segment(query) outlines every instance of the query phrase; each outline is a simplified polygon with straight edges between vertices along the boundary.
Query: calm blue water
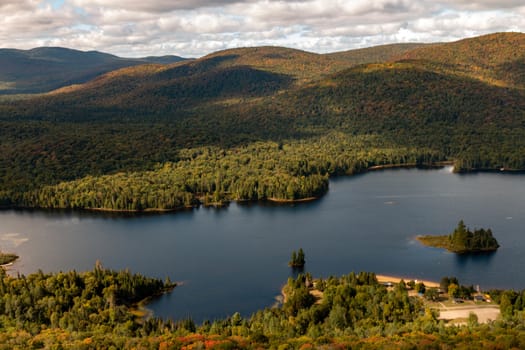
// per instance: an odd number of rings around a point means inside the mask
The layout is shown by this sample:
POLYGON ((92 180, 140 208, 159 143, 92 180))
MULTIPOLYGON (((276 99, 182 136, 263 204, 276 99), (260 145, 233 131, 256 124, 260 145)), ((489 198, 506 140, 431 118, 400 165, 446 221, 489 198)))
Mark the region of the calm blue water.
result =
POLYGON ((182 282, 171 294, 162 297, 150 305, 156 315, 176 319, 190 316, 198 321, 226 316, 237 311, 244 315, 273 304, 281 286, 292 273, 287 266, 291 251, 303 247, 307 261, 306 270, 317 276, 341 275, 353 271, 369 271, 412 278, 439 280, 442 276, 457 276, 461 283, 479 285, 484 289, 493 287, 525 289, 525 175, 489 174, 456 175, 446 168, 437 170, 402 169, 372 172, 364 175, 330 181, 329 194, 315 202, 284 206, 232 204, 226 209, 204 209, 171 214, 118 217, 100 214, 29 211, 0 211, 0 250, 17 252, 22 258, 13 267, 25 275, 37 270, 52 271, 75 269, 79 271, 91 269, 99 259, 105 267, 116 269, 128 268, 141 273, 182 282), (461 218, 471 228, 491 228, 502 247, 495 254, 470 257, 460 257, 442 250, 422 246, 413 239, 418 234, 443 234, 452 231, 461 218))

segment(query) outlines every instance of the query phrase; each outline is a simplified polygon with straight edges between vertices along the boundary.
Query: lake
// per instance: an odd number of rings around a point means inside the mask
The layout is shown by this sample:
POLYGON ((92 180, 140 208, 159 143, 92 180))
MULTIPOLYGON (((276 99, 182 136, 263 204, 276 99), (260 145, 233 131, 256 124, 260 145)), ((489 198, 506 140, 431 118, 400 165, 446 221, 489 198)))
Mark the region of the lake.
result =
POLYGON ((128 268, 132 271, 181 282, 173 292, 158 299, 149 306, 157 316, 178 319, 190 317, 197 321, 224 317, 237 311, 246 317, 256 310, 273 305, 281 287, 292 273, 287 264, 292 251, 302 247, 306 255, 306 269, 315 277, 346 274, 352 271, 368 271, 418 279, 440 280, 444 276, 457 276, 462 284, 480 285, 481 289, 498 288, 525 289, 525 175, 482 173, 463 175, 453 174, 448 166, 439 170, 397 169, 370 172, 362 175, 331 180, 328 194, 318 201, 290 205, 250 204, 232 203, 228 208, 214 209, 201 208, 191 211, 165 214, 118 216, 100 213, 0 210, 0 250, 15 252, 22 257, 13 267, 14 271, 27 274, 41 269, 46 272, 75 269, 79 271, 92 269, 98 259, 106 267, 114 269, 128 268), (491 228, 502 247, 494 254, 463 257, 438 249, 421 246, 414 238, 417 234, 444 234, 452 231, 461 218, 471 228, 491 228))

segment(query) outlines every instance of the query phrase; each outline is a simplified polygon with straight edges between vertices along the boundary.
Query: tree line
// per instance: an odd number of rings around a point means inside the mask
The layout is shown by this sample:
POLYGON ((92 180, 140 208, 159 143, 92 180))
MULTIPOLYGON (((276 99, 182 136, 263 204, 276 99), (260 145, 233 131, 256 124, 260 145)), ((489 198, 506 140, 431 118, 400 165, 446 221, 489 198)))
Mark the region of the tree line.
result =
MULTIPOLYGON (((423 347, 440 348, 447 345, 456 348, 520 348, 524 346, 524 325, 525 292, 494 290, 488 292, 493 300, 501 305, 502 318, 487 324, 479 324, 474 317, 464 326, 452 326, 437 318, 438 314, 424 305, 422 298, 408 295, 409 288, 425 289, 421 283, 401 282, 391 287, 378 283, 375 273, 364 272, 352 273, 340 277, 314 278, 308 273, 289 278, 283 290, 286 298, 282 306, 261 310, 246 318, 235 312, 229 317, 197 324, 190 319, 182 319, 177 321, 138 317, 133 306, 138 301, 165 291, 175 285, 171 282, 153 279, 126 271, 110 271, 98 265, 93 270, 80 273, 73 271, 47 274, 41 271, 27 276, 10 276, 0 270, 0 348, 36 348, 69 347, 82 349, 105 348, 183 349, 189 347, 224 349, 339 347, 363 348, 384 347, 419 348, 423 347), (318 294, 310 293, 314 288, 318 294)), ((455 277, 446 277, 441 280, 441 287, 453 293, 461 292, 472 293, 472 288, 461 286, 455 277)), ((427 288, 424 293, 431 300, 433 288, 427 288)))
POLYGON ((355 136, 334 132, 324 137, 287 143, 261 142, 225 150, 218 147, 205 147, 181 150, 178 154, 179 161, 159 164, 151 171, 121 172, 111 175, 91 176, 23 192, 0 190, 0 204, 23 207, 125 210, 138 211, 151 209, 167 210, 200 205, 221 205, 230 200, 297 200, 312 197, 321 197, 328 189, 328 180, 330 176, 356 174, 376 165, 397 164, 429 164, 442 159, 441 155, 426 149, 395 148, 378 136, 355 136))

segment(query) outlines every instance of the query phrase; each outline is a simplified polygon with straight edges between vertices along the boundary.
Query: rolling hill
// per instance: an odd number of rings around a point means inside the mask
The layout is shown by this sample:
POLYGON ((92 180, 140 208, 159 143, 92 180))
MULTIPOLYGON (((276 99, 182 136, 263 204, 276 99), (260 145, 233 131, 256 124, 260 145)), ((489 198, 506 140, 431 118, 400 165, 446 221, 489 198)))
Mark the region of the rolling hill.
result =
MULTIPOLYGON (((237 95, 254 95, 254 85, 263 91, 267 82, 275 80, 281 83, 272 83, 273 88, 279 90, 290 88, 292 81, 295 86, 325 77, 341 70, 363 63, 380 62, 397 54, 403 53, 412 48, 422 46, 418 44, 398 44, 324 55, 280 47, 261 47, 230 49, 210 54, 200 59, 175 65, 170 63, 182 62, 172 57, 147 57, 139 61, 143 63, 153 63, 149 65, 137 66, 137 61, 132 61, 131 67, 109 71, 82 85, 76 83, 54 92, 65 92, 80 91, 94 98, 93 94, 104 96, 119 94, 127 94, 128 89, 136 92, 128 98, 134 102, 137 96, 157 95, 156 90, 168 91, 172 96, 180 96, 175 85, 184 84, 195 86, 200 84, 199 91, 187 92, 183 94, 194 96, 200 101, 204 97, 211 95, 232 93, 232 89, 227 87, 229 81, 245 85, 239 85, 237 95), (224 93, 219 85, 226 85, 224 93), (172 64, 166 67, 154 64, 172 64), (216 92, 200 91, 209 89, 216 92)), ((92 52, 93 60, 86 56, 84 64, 101 64, 107 61, 113 62, 116 56, 92 52)), ((70 65, 74 59, 68 58, 70 65)), ((127 61, 119 59, 122 64, 127 61)), ((68 56, 75 56, 70 52, 68 56)), ((114 100, 121 101, 120 97, 114 100)))
POLYGON ((150 57, 134 59, 122 58, 112 55, 95 51, 86 52, 58 47, 41 47, 29 50, 0 49, 0 94, 21 94, 46 92, 64 86, 86 82, 101 74, 120 68, 148 63, 168 64, 185 60, 176 56, 150 57))
POLYGON ((322 194, 327 188, 327 176, 356 173, 374 165, 395 164, 421 164, 439 161, 454 161, 458 171, 506 169, 525 170, 525 94, 523 83, 524 33, 500 33, 450 43, 423 45, 395 45, 323 55, 279 47, 242 48, 217 52, 199 59, 166 65, 152 64, 128 67, 106 73, 86 83, 64 88, 30 99, 0 103, 0 204, 19 206, 110 208, 122 210, 167 209, 194 204, 199 201, 214 202, 231 199, 296 199, 322 194), (128 189, 116 193, 113 188, 128 189))
MULTIPOLYGON (((433 44, 409 43, 391 44, 351 50, 332 53, 325 55, 331 58, 340 61, 348 61, 354 65, 374 63, 380 63, 390 61, 401 55, 405 54, 414 50, 417 48, 430 46, 433 44)), ((433 45, 439 45, 438 43, 433 45)))
POLYGON ((493 85, 525 89, 525 35, 521 33, 496 33, 474 38, 462 40, 444 45, 434 45, 421 47, 398 56, 397 59, 414 60, 425 66, 425 68, 449 74, 462 75, 483 81, 493 85))

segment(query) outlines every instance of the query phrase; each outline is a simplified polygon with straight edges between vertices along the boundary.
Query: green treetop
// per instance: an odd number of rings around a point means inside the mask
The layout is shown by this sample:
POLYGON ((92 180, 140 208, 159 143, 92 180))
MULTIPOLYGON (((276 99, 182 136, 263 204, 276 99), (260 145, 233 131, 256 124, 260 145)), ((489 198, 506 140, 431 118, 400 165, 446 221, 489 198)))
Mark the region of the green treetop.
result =
POLYGON ((297 251, 299 252, 294 251, 292 252, 291 259, 289 262, 289 266, 294 267, 304 267, 305 263, 305 256, 304 252, 302 248, 301 248, 297 251))
POLYGON ((496 250, 499 246, 498 242, 493 236, 491 229, 480 229, 471 231, 467 228, 462 220, 459 222, 457 227, 451 235, 449 235, 449 240, 452 250, 456 252, 468 252, 489 251, 496 250))

